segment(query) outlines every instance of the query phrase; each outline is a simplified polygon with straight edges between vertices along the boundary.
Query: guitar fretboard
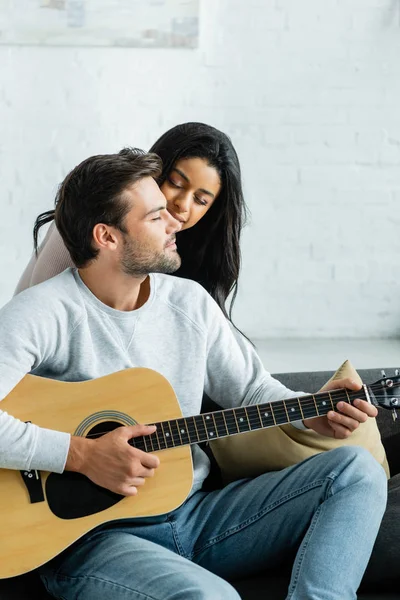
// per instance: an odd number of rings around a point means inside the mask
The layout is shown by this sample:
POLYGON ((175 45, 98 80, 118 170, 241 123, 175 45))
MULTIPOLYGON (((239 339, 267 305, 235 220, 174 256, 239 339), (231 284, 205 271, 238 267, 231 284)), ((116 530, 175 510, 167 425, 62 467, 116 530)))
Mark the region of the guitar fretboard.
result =
POLYGON ((207 442, 220 438, 256 430, 287 424, 293 422, 325 415, 332 410, 336 411, 336 404, 341 401, 351 404, 355 398, 367 399, 364 388, 354 393, 344 389, 304 396, 273 402, 229 409, 166 421, 152 423, 158 427, 153 435, 133 438, 128 442, 133 446, 147 452, 152 452, 185 445, 207 442))

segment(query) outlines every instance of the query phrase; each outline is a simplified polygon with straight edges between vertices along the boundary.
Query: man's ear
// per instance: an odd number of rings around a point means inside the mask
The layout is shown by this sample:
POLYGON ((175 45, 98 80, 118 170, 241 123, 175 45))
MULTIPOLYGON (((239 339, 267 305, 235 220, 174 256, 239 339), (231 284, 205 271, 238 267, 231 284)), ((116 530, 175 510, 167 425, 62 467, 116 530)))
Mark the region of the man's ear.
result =
POLYGON ((117 249, 119 244, 119 240, 114 227, 109 226, 102 223, 99 223, 94 226, 92 234, 95 247, 100 250, 107 249, 113 251, 117 249))

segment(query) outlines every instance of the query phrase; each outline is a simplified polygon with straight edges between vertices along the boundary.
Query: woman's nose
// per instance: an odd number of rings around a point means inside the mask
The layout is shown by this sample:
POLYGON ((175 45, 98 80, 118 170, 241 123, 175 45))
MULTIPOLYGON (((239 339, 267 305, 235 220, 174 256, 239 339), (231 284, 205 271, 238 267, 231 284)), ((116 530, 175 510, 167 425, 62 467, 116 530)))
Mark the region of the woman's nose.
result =
POLYGON ((181 195, 178 197, 174 199, 174 205, 179 213, 186 213, 189 211, 191 202, 189 193, 184 195, 181 195))

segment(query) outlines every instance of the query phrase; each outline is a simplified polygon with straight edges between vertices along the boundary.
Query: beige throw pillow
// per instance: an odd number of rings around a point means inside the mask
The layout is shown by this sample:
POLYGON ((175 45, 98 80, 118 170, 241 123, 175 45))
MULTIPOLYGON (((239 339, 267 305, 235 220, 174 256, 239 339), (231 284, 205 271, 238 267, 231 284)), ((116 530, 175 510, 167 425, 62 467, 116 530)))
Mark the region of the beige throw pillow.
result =
MULTIPOLYGON (((245 477, 255 476, 265 472, 279 470, 297 463, 315 454, 345 445, 357 445, 366 448, 384 468, 389 479, 390 475, 385 451, 382 443, 379 430, 375 419, 369 418, 366 422, 361 424, 346 440, 339 440, 322 436, 311 430, 304 431, 296 428, 289 424, 219 439, 210 443, 211 449, 221 469, 223 478, 226 482, 245 477)), ((329 381, 348 377, 361 383, 361 377, 347 359, 329 381)))

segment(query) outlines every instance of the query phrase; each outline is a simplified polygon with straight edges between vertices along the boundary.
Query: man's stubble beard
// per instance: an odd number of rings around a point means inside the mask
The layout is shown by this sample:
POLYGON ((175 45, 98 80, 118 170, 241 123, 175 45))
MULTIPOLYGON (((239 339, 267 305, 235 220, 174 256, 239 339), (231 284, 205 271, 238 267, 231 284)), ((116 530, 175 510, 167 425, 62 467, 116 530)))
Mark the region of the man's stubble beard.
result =
POLYGON ((152 252, 150 248, 144 244, 137 243, 124 236, 124 243, 123 252, 121 260, 121 267, 123 272, 131 276, 142 275, 147 275, 150 273, 161 273, 170 274, 178 270, 181 264, 181 259, 177 251, 158 253, 152 252))

